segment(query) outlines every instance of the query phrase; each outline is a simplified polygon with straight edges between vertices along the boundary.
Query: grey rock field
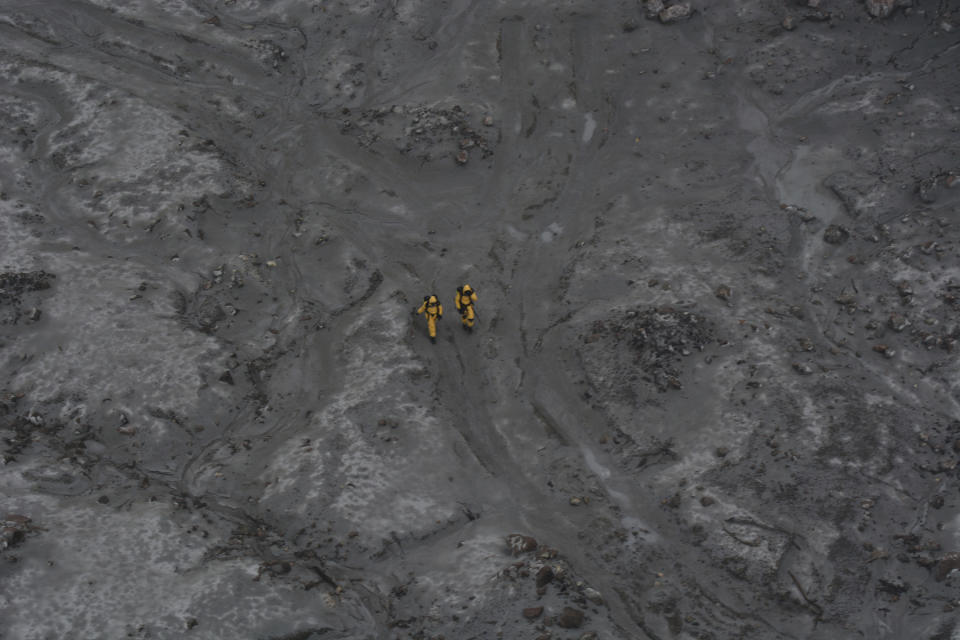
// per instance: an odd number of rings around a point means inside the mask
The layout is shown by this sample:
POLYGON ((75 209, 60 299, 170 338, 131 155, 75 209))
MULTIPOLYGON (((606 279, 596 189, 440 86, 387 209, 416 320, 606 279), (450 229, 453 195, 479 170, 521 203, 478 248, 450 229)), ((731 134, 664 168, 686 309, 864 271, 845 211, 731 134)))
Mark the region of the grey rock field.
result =
POLYGON ((0 1, 0 637, 4 640, 92 639, 427 640, 960 639, 960 2, 952 0, 72 0, 0 1), (477 290, 477 327, 463 331, 453 298, 465 282, 477 290), (431 293, 445 306, 434 345, 416 308, 431 293))

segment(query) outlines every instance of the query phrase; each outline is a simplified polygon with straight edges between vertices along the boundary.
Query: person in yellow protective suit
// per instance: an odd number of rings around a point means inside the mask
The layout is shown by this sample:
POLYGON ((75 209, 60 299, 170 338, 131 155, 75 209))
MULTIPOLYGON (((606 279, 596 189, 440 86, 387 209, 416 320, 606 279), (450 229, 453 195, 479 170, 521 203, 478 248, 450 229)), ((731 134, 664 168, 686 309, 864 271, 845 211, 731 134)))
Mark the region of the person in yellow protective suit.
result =
POLYGON ((416 310, 417 315, 424 313, 427 320, 429 335, 432 343, 436 343, 436 326, 437 320, 442 318, 443 314, 443 308, 436 295, 424 296, 423 304, 416 310))
POLYGON ((468 332, 472 332, 475 324, 476 316, 474 305, 477 301, 477 296, 475 291, 467 284, 457 288, 456 307, 460 313, 463 328, 468 332))

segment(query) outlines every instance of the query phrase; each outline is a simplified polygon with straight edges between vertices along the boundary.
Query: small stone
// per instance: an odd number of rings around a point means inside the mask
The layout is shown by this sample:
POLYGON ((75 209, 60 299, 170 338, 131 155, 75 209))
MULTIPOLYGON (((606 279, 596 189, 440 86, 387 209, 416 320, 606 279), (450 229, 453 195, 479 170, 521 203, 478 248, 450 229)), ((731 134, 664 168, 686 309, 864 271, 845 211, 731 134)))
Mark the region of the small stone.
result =
POLYGON ((622 23, 622 28, 624 32, 629 33, 635 31, 639 26, 638 22, 633 18, 629 18, 622 23))
POLYGON ((569 504, 573 506, 578 506, 583 503, 583 499, 580 497, 576 496, 572 496, 569 500, 569 504))
POLYGON ((583 595, 590 601, 598 605, 603 605, 604 601, 601 594, 596 590, 590 587, 586 587, 583 591, 583 595))
POLYGON ((29 311, 28 318, 32 321, 38 321, 41 316, 41 309, 34 307, 29 311))
POLYGON ((541 605, 537 607, 532 607, 524 608, 522 613, 524 617, 531 620, 538 618, 542 613, 544 609, 541 605))
POLYGON ((784 29, 788 31, 793 31, 796 27, 796 20, 794 16, 788 14, 783 20, 781 24, 784 29))
POLYGON ((732 290, 729 286, 725 284, 721 284, 716 288, 715 292, 715 296, 720 299, 725 301, 729 300, 732 294, 732 290))
POLYGON ((457 154, 455 158, 456 163, 462 166, 466 164, 469 159, 469 153, 465 150, 460 150, 457 154))
POLYGON ((658 16, 662 24, 667 24, 676 22, 687 19, 692 15, 691 4, 686 2, 669 6, 659 12, 658 16))
POLYGON ((491 127, 494 123, 494 119, 492 116, 488 115, 483 118, 482 122, 483 126, 491 127))
POLYGON ((702 506, 707 507, 712 506, 716 502, 715 499, 709 496, 704 496, 700 498, 700 502, 702 506))
POLYGON ((715 456, 722 458, 729 454, 729 450, 727 447, 721 446, 722 447, 718 447, 715 451, 715 456))
POLYGON ((561 613, 557 618, 557 625, 563 628, 578 628, 582 626, 584 619, 584 612, 572 607, 565 607, 561 613))
POLYGON ((219 378, 219 381, 231 385, 235 385, 233 377, 230 371, 226 369, 219 378))

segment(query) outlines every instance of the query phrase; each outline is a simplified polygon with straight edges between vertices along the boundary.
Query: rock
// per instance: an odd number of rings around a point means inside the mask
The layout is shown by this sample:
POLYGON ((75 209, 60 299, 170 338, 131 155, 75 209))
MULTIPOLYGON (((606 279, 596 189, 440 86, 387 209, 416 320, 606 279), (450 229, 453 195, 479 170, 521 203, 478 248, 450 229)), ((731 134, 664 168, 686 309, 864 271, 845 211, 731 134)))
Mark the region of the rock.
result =
POLYGON ((939 177, 932 177, 919 181, 916 187, 916 191, 921 201, 927 204, 931 204, 936 202, 940 195, 940 182, 939 177))
POLYGON ((3 527, 2 531, 0 531, 0 549, 4 549, 18 545, 24 540, 24 534, 21 529, 14 527, 3 527))
POLYGON ((584 619, 584 613, 576 608, 569 607, 565 607, 561 613, 557 618, 557 625, 563 628, 578 628, 582 626, 584 619))
POLYGON ((849 237, 849 233, 843 226, 835 225, 830 225, 824 230, 823 237, 824 242, 835 245, 843 244, 849 237))
POLYGON ((511 534, 506 537, 506 541, 508 548, 514 556, 518 555, 520 553, 528 552, 536 550, 538 543, 533 537, 520 534, 511 534))
POLYGON ((596 590, 590 587, 586 587, 583 591, 583 595, 590 601, 598 605, 603 605, 604 601, 602 595, 596 590))
POLYGON ((597 640, 598 638, 597 634, 594 632, 588 632, 581 635, 578 640, 597 640))
POLYGON ((910 325, 909 320, 901 314, 895 313, 890 315, 888 322, 888 326, 896 332, 901 332, 910 325))
POLYGON ((729 450, 727 447, 721 446, 722 447, 717 447, 715 451, 715 455, 720 458, 722 458, 729 454, 729 450))
POLYGON ((732 290, 729 286, 725 284, 720 284, 716 289, 714 293, 716 297, 720 299, 725 301, 729 300, 732 294, 732 290))
POLYGON ((229 370, 225 370, 221 375, 218 380, 227 384, 231 385, 231 386, 235 384, 232 374, 229 370))
POLYGON ((29 526, 32 521, 30 517, 17 514, 8 514, 4 516, 3 521, 14 526, 25 527, 29 526))
POLYGON ((899 577, 894 578, 881 578, 878 582, 877 590, 885 592, 894 595, 899 595, 909 590, 909 585, 899 577))
POLYGON ((937 563, 935 571, 935 578, 938 582, 944 580, 953 570, 960 569, 960 553, 952 552, 944 555, 942 559, 937 563))
POLYGON ((542 613, 544 609, 541 605, 537 607, 532 607, 524 608, 522 613, 525 618, 532 620, 538 618, 542 613))
POLYGON ((627 33, 633 32, 639 27, 639 23, 633 18, 629 18, 623 22, 622 27, 623 31, 627 33))
POLYGON ((659 12, 658 16, 661 23, 668 24, 681 21, 689 18, 692 14, 692 10, 690 4, 685 2, 669 6, 659 12))
POLYGON ((494 122, 494 118, 492 116, 488 115, 483 118, 482 122, 483 126, 489 127, 493 126, 494 122))
POLYGON ((462 166, 466 164, 469 159, 469 153, 465 150, 460 150, 457 154, 455 158, 456 163, 462 166))
POLYGON ((196 319, 200 328, 205 331, 211 331, 216 327, 217 323, 226 318, 226 314, 223 308, 212 298, 206 298, 201 302, 197 311, 196 319))
POLYGON ((551 567, 545 565, 537 572, 535 580, 538 588, 544 587, 554 579, 554 573, 551 567))
POLYGON ((793 369, 798 373, 802 375, 809 375, 813 373, 813 369, 809 364, 805 363, 796 362, 792 364, 793 369))
POLYGON ((796 27, 796 20, 794 16, 788 15, 782 21, 781 25, 785 30, 790 31, 794 30, 796 27))
POLYGON ((703 496, 700 500, 701 506, 707 507, 711 506, 715 503, 715 499, 709 496, 703 496))
POLYGON ((581 497, 575 496, 571 496, 569 500, 569 504, 573 506, 578 506, 583 503, 583 499, 581 497))
POLYGON ((895 357, 896 351, 885 344, 881 344, 877 344, 872 347, 874 351, 881 354, 885 357, 889 359, 895 357))
POLYGON ((874 187, 874 182, 869 178, 843 171, 839 171, 828 176, 821 183, 839 199, 850 216, 856 218, 867 210, 869 201, 866 197, 874 187))

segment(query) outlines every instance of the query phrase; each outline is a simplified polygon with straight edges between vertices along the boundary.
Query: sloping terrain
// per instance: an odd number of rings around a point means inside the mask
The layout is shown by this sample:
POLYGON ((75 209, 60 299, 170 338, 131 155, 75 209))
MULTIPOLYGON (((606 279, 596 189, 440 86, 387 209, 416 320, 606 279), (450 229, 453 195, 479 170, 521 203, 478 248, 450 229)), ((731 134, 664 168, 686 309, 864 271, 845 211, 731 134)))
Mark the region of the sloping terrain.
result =
POLYGON ((960 450, 960 234, 960 4, 946 0, 752 0, 741 2, 159 0, 0 1, 0 481, 4 488, 0 550, 0 638, 494 639, 959 638, 960 501, 957 466, 960 450), (476 330, 461 331, 453 294, 465 282, 478 291, 476 330), (432 292, 446 307, 435 345, 415 308, 432 292))

